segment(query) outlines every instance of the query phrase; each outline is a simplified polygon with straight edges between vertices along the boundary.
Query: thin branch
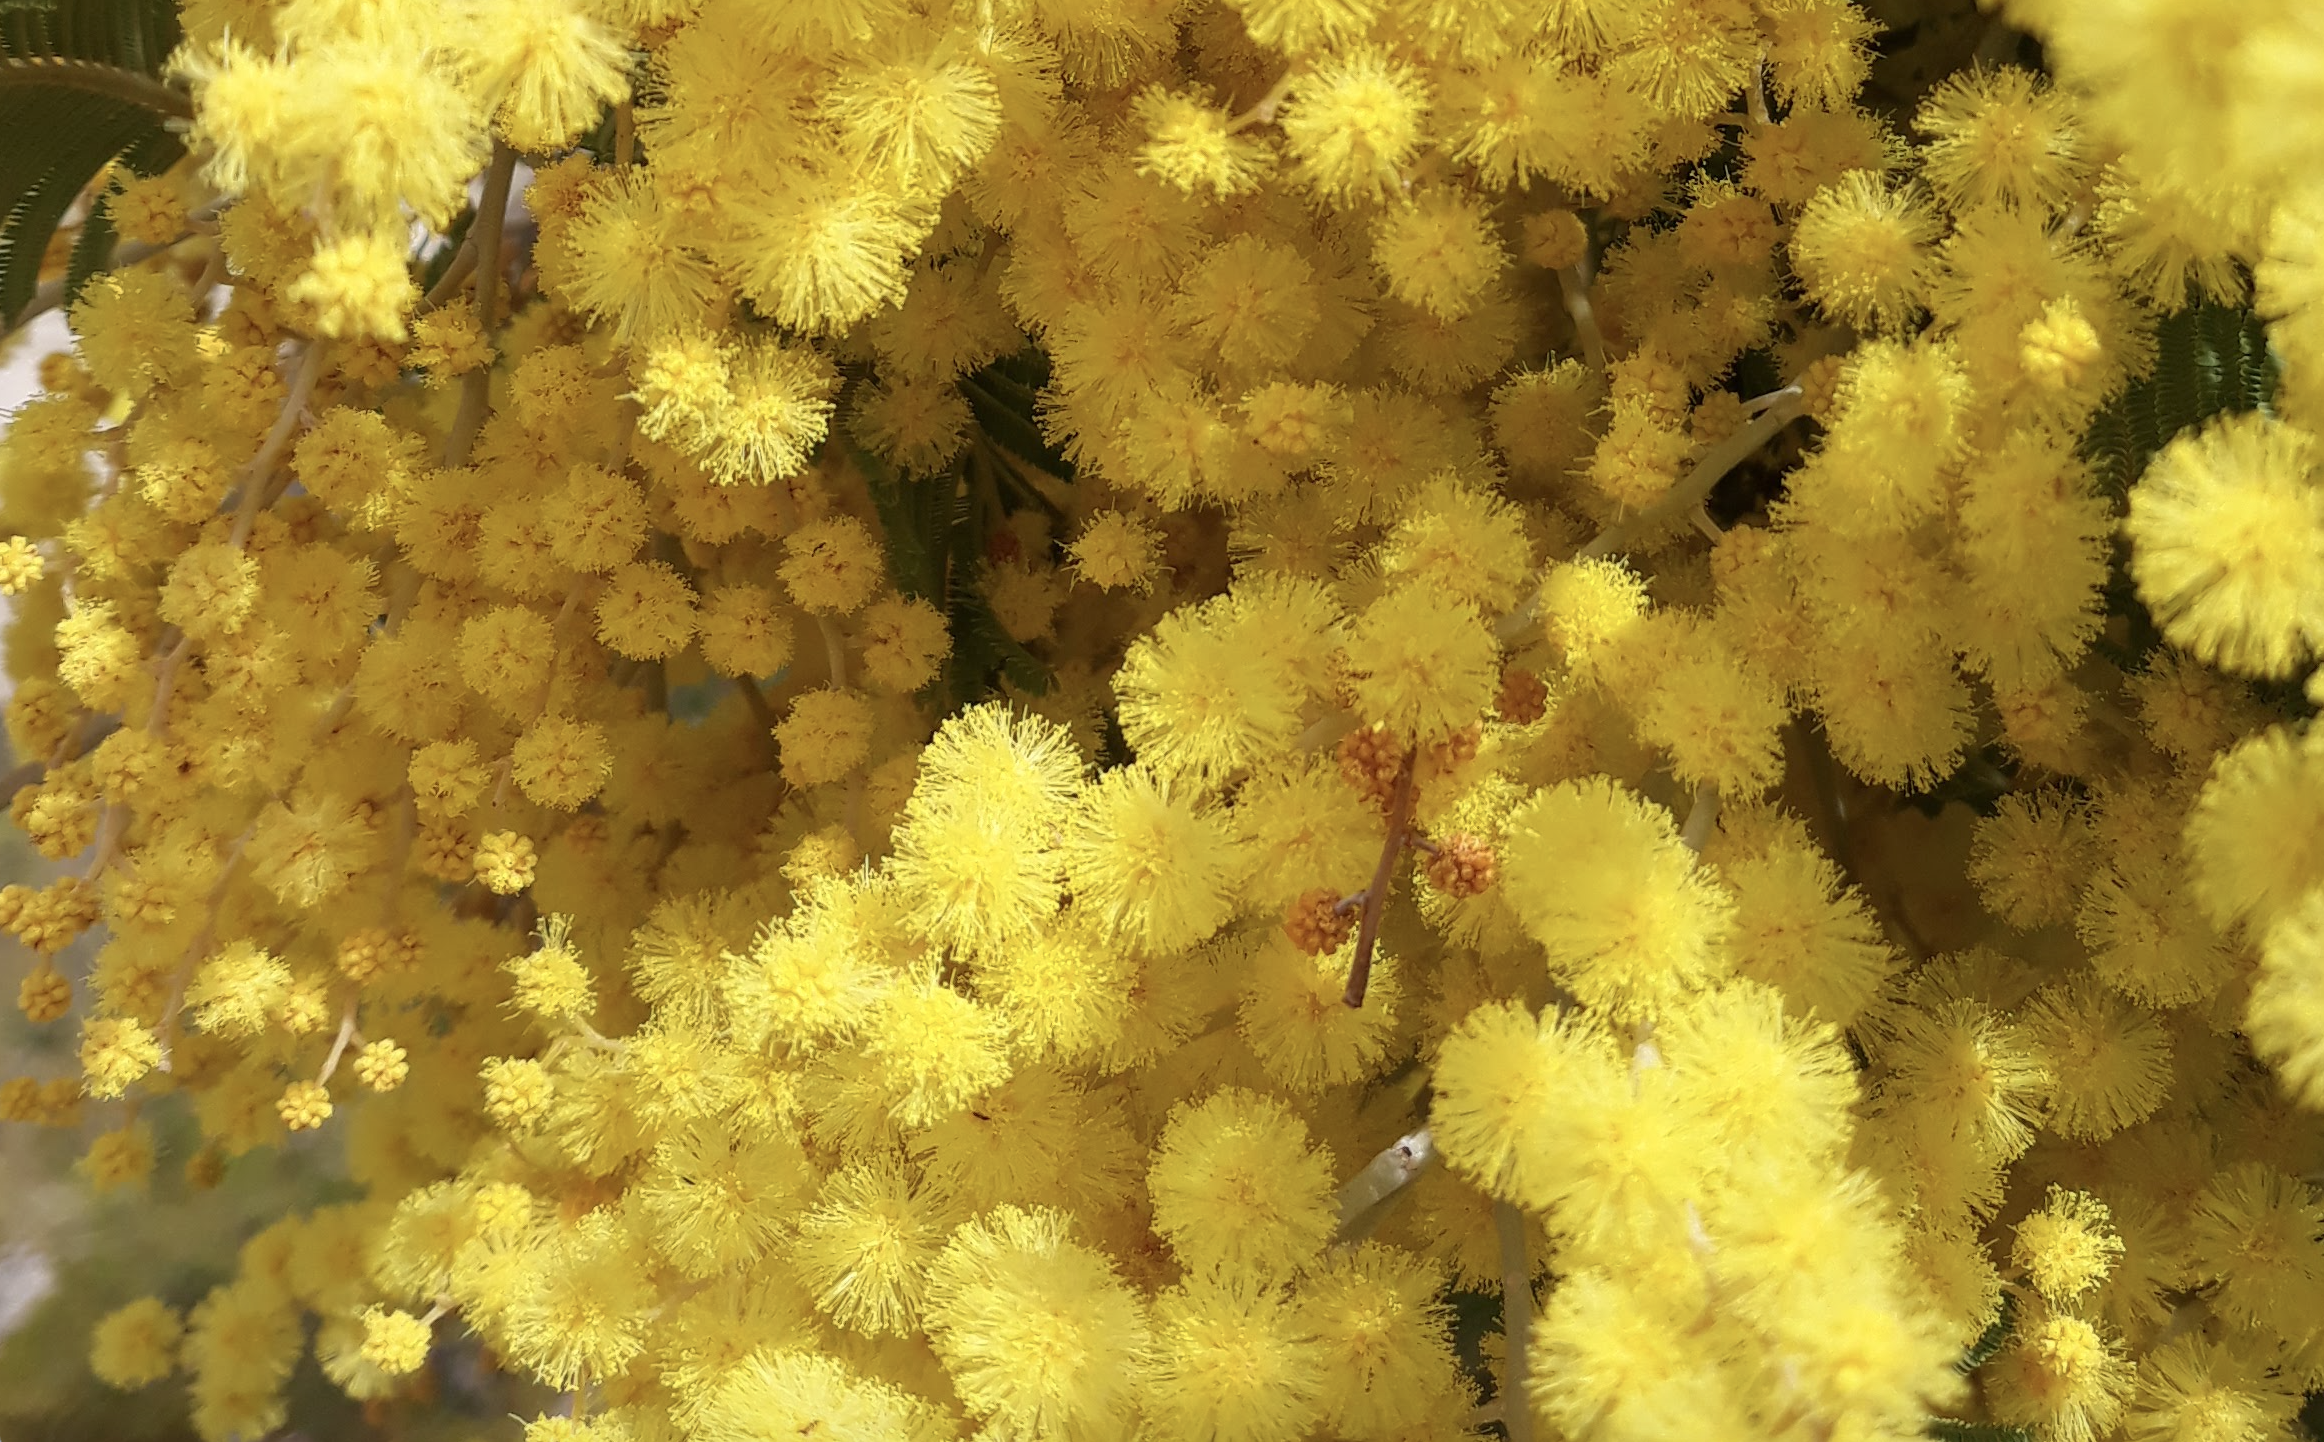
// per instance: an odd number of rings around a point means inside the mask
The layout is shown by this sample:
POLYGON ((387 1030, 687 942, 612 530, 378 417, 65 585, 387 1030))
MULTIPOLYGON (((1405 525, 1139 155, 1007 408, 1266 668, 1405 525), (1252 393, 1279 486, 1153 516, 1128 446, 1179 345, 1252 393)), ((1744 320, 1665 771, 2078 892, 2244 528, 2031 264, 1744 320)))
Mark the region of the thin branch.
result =
POLYGON ((35 760, 20 763, 0 778, 0 801, 10 800, 23 787, 37 784, 43 780, 48 768, 46 762, 35 760))
POLYGON ((120 725, 119 716, 108 713, 86 713, 70 727, 46 760, 35 759, 22 762, 0 777, 0 804, 8 803, 23 786, 40 784, 50 770, 58 768, 87 753, 120 725))
POLYGON ((777 719, 755 677, 742 675, 735 678, 736 687, 753 719, 755 732, 755 749, 766 769, 774 771, 779 763, 779 755, 773 735, 777 719))
POLYGON ((357 1003, 351 997, 345 1005, 337 1035, 317 1077, 317 1085, 327 1085, 335 1073, 349 1045, 358 1039, 356 1024, 357 1003))
MULTIPOLYGON (((228 202, 218 197, 188 213, 189 228, 167 243, 131 242, 117 245, 103 268, 108 271, 125 268, 171 250, 190 239, 215 232, 215 219, 228 202)), ((68 277, 58 276, 37 286, 30 304, 14 318, 11 329, 19 329, 36 317, 63 305, 68 277)), ((223 248, 214 252, 203 282, 195 287, 196 303, 201 304, 214 280, 212 272, 223 264, 223 248)))
POLYGON ((1596 316, 1590 292, 1591 278, 1581 262, 1556 272, 1562 298, 1589 366, 1594 373, 1604 375, 1608 362, 1607 348, 1602 329, 1596 316))
POLYGON ((1364 1000, 1386 898, 1392 882, 1394 867, 1408 840, 1414 799, 1417 747, 1407 751, 1399 771, 1388 814, 1388 830, 1372 883, 1364 896, 1353 958, 1343 1001, 1349 1008, 1360 1008, 1364 1000))
POLYGON ((1737 432, 1712 446, 1695 464, 1688 474, 1649 506, 1627 519, 1611 524, 1578 553, 1578 559, 1612 555, 1706 500, 1718 482, 1731 470, 1753 454, 1804 412, 1803 399, 1796 393, 1772 403, 1737 432))
MULTIPOLYGON (((1642 511, 1611 524, 1574 554, 1576 560, 1599 558, 1619 552, 1704 503, 1719 481, 1803 413, 1804 403, 1796 387, 1786 387, 1739 431, 1709 448, 1688 473, 1642 511)), ((1538 586, 1519 606, 1500 619, 1495 629, 1498 639, 1507 642, 1523 632, 1537 617, 1541 596, 1538 586)))
POLYGON ((128 804, 119 800, 104 804, 95 837, 93 858, 83 880, 91 883, 97 881, 118 855, 130 818, 128 804))
POLYGON ((846 689, 847 677, 844 642, 835 617, 828 613, 818 613, 816 619, 818 630, 827 658, 830 685, 834 689, 846 689))
POLYGON ((1682 829, 1682 842, 1698 856, 1705 849, 1715 828, 1718 811, 1719 795, 1716 787, 1706 784, 1696 788, 1692 805, 1682 829))
POLYGON ((1260 99, 1230 122, 1228 126, 1229 133, 1236 133, 1253 126, 1273 123, 1282 104, 1288 97, 1295 84, 1296 66, 1286 70, 1260 99))
POLYGON ((1336 744, 1357 724, 1349 712, 1335 708, 1303 730, 1293 741, 1292 748, 1295 752, 1316 751, 1336 744))
POLYGON ((1351 1245, 1368 1238, 1389 1213, 1391 1203, 1425 1170, 1435 1155, 1431 1130, 1424 1126, 1381 1151, 1339 1191, 1339 1224, 1333 1241, 1339 1245, 1351 1245))
POLYGON ((171 119, 192 120, 196 114, 190 95, 138 71, 99 62, 65 58, 27 57, 0 60, 0 91, 22 88, 65 89, 125 101, 171 119))
POLYGON ((246 544, 266 498, 267 486, 275 467, 319 381, 325 347, 321 340, 310 340, 303 351, 291 387, 275 423, 244 472, 241 498, 228 544, 239 548, 246 544))
POLYGON ((429 290, 414 309, 415 317, 439 308, 449 300, 474 272, 476 265, 475 235, 472 226, 470 233, 465 236, 444 273, 429 290))
MULTIPOLYGON (((33 299, 15 318, 14 327, 20 328, 36 317, 63 305, 66 288, 66 277, 61 276, 42 283, 36 288, 33 299)), ((164 245, 141 242, 132 242, 118 246, 105 270, 115 269, 134 264, 158 254, 191 237, 190 232, 164 245)))
POLYGON ((178 672, 189 655, 193 644, 191 637, 181 634, 169 651, 162 656, 157 672, 155 702, 148 722, 147 730, 150 735, 160 736, 166 733, 170 705, 178 672))
POLYGON ((1859 889, 1893 945, 1916 961, 1924 960, 1934 953, 1895 898, 1870 884, 1858 864, 1851 820, 1841 788, 1840 770, 1818 727, 1795 719, 1786 726, 1787 752, 1795 739, 1802 755, 1825 833, 1824 848, 1849 884, 1859 889))
POLYGON ((1493 1209, 1502 1281, 1505 1355, 1500 1394, 1504 1401, 1501 1419, 1509 1442, 1534 1442, 1527 1385, 1533 1296, 1523 1214, 1510 1203, 1497 1201, 1493 1209))
MULTIPOLYGON (((493 330, 500 278, 501 248, 506 208, 517 158, 515 150, 496 140, 476 218, 470 231, 475 240, 476 293, 475 308, 480 333, 489 339, 493 330)), ((491 366, 480 366, 464 377, 460 404, 445 446, 444 465, 447 470, 465 466, 489 401, 491 366)))

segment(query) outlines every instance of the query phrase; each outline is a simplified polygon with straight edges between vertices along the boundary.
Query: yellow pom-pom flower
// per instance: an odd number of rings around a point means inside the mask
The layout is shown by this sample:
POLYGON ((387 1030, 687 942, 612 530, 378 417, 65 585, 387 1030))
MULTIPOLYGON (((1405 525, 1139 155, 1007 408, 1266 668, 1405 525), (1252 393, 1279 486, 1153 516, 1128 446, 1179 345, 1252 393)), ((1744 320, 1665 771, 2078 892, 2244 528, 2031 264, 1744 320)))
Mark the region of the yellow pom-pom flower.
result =
POLYGON ((1901 327, 1924 303, 1932 262, 1928 249, 1937 237, 1937 224, 1920 199, 1906 189, 1891 189, 1877 174, 1853 170, 1817 192, 1799 216, 1790 243, 1790 255, 1808 296, 1822 311, 1863 331, 1901 327))
POLYGON ((25 592, 38 582, 44 572, 44 563, 40 554, 25 536, 12 536, 4 543, 0 543, 0 596, 14 596, 25 592))
POLYGON ((1129 767, 1108 772, 1079 797, 1060 849, 1066 883, 1080 907, 1102 917, 1111 931, 1133 947, 1167 952, 1185 949, 1213 933, 1230 915, 1242 862, 1239 845, 1224 820, 1143 768, 1129 767))
POLYGON ((1731 902, 1700 873, 1668 812, 1600 777, 1543 791, 1511 815, 1503 844, 1504 888, 1526 929, 1547 951, 1551 967, 1584 1001, 1628 1015, 1647 1015, 1727 971, 1730 961, 1724 947, 1732 924, 1731 902))
POLYGON ((401 1376, 417 1371, 425 1362, 432 1338, 429 1326, 422 1319, 407 1312, 390 1310, 374 1306, 366 1309, 361 1318, 364 1329, 361 1357, 390 1376, 401 1376))
POLYGON ((1144 1306, 1104 1255, 1071 1238, 1069 1220, 1059 1212, 1002 1206, 957 1230, 928 1273, 926 1304, 929 1338, 962 1401, 972 1413, 1026 1434, 1068 1437, 1113 1435, 1132 1425, 1150 1340, 1144 1306))
POLYGON ((2110 1212, 2102 1201, 2086 1193, 2071 1191, 2052 1185, 2043 1206, 2020 1221, 2015 1229, 2011 1255, 2013 1264, 2023 1269, 2045 1301, 2063 1305, 2102 1284, 2124 1250, 2123 1239, 2112 1229, 2110 1212))
POLYGON ((2324 485, 2319 485, 2314 438, 2290 424, 2253 412, 2221 420, 2171 441, 2133 488, 2126 530, 2131 543, 2130 571, 2167 637, 2208 663, 2262 677, 2286 677, 2324 641, 2324 485))
POLYGON ((1319 61, 1297 84, 1281 122, 1302 182, 1328 197, 1347 199, 1375 196, 1397 185, 1401 170, 1416 151, 1430 97, 1418 73, 1372 48, 1354 48, 1319 61))
POLYGON ((1499 646, 1476 609, 1432 587, 1405 585, 1386 593, 1363 612, 1350 628, 1348 655, 1358 714, 1368 722, 1385 726, 1412 745, 1438 741, 1481 717, 1491 704, 1499 682, 1499 646))
POLYGON ((1198 1273, 1158 1298, 1153 1311, 1154 1363, 1148 1386, 1150 1416, 1173 1436, 1216 1439, 1220 1442, 1284 1442, 1307 1432, 1321 1412, 1321 1397, 1327 1385, 1320 1350, 1295 1308, 1276 1289, 1243 1279, 1198 1273))
POLYGON ((1148 1177, 1154 1205, 1154 1227, 1192 1268, 1230 1267, 1255 1276, 1284 1277, 1305 1265, 1320 1251, 1336 1224, 1329 1151, 1309 1146, 1306 1125, 1280 1103, 1257 1093, 1228 1088, 1174 1112, 1165 1128, 1148 1177))
POLYGON ((405 319, 418 297, 410 276, 401 236, 364 230, 318 246, 307 270, 287 288, 286 299, 312 308, 318 333, 338 339, 403 341, 407 335, 405 319))
POLYGON ((1464 317, 1508 263, 1508 257, 1478 202, 1455 191, 1440 191, 1390 211, 1378 224, 1371 256, 1391 295, 1445 320, 1464 317))
POLYGON ((109 1386, 125 1390, 143 1387, 170 1375, 175 1369, 184 1324, 178 1313, 158 1298, 142 1297, 107 1314, 97 1325, 92 1338, 90 1364, 97 1376, 109 1386))

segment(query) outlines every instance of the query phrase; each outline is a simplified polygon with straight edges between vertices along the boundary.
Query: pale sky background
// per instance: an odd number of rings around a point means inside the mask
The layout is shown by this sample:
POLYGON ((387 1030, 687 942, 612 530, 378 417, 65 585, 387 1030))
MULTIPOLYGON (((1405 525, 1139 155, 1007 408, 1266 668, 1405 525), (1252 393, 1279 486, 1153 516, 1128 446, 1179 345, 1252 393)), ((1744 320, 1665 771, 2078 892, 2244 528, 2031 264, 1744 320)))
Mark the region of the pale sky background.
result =
POLYGON ((38 390, 37 369, 40 358, 51 352, 69 348, 71 343, 62 308, 42 314, 32 322, 24 339, 13 347, 0 371, 0 411, 14 411, 38 390))

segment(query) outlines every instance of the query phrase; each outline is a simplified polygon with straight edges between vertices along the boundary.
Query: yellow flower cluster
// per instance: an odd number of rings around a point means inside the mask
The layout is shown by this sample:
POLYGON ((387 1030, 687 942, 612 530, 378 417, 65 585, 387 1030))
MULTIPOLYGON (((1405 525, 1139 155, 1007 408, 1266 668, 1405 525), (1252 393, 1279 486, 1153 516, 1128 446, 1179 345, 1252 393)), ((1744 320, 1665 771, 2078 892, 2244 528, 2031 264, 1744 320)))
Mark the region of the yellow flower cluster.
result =
POLYGON ((355 1400, 424 1407, 445 1356, 566 1394, 527 1442, 1423 1439, 1913 1438, 1947 1415, 2067 1441, 2278 1437, 2323 1370, 2324 908, 2323 730, 2324 511, 2324 88, 2324 29, 2307 0, 2010 0, 1979 62, 1877 112, 1865 99, 1877 25, 1853 0, 189 0, 190 208, 122 191, 161 254, 90 281, 70 312, 76 342, 0 439, 12 821, 69 875, 0 892, 31 1021, 79 1027, 81 1075, 0 1084, 0 1117, 57 1126, 104 1118, 82 1166, 97 1187, 139 1187, 158 1163, 145 1109, 191 1113, 195 1180, 301 1131, 336 1139, 356 1200, 280 1218, 188 1312, 147 1296, 103 1320, 91 1365, 120 1388, 181 1376, 206 1442, 282 1429, 302 1356, 355 1400), (2169 436, 2125 494, 2093 470, 2084 436, 2155 367, 2165 314, 2255 304, 2281 360, 2273 401, 2169 436), (1455 1337, 1486 1298, 1498 1331, 1455 1337))

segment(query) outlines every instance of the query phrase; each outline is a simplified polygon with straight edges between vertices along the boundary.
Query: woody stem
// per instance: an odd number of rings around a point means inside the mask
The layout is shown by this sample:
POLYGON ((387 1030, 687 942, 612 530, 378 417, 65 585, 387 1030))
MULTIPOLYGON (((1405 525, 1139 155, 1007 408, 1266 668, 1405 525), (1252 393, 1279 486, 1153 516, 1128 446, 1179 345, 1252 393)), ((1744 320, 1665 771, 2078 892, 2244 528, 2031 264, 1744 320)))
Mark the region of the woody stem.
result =
POLYGON ((1387 835, 1373 879, 1364 896, 1353 959, 1343 1000, 1349 1008, 1361 1008, 1365 997, 1374 950, 1394 866, 1409 837, 1414 794, 1417 747, 1407 751, 1400 767, 1389 809, 1387 835))

